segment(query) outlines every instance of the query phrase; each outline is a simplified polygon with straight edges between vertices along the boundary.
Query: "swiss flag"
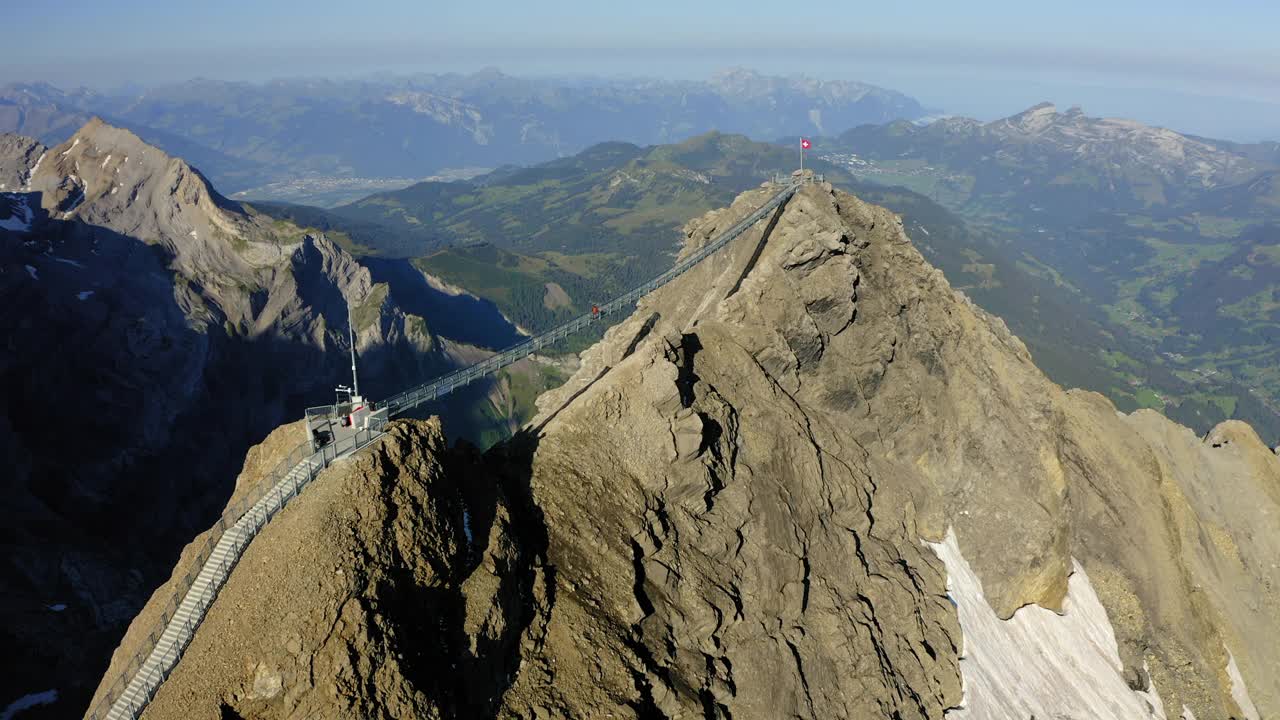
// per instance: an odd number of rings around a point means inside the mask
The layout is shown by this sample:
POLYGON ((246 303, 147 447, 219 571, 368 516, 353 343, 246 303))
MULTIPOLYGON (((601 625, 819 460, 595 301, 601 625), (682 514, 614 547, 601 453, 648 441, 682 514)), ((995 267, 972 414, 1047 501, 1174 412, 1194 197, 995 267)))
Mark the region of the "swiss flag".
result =
POLYGON ((811 148, 811 142, 806 138, 801 138, 801 148, 806 150, 811 148))

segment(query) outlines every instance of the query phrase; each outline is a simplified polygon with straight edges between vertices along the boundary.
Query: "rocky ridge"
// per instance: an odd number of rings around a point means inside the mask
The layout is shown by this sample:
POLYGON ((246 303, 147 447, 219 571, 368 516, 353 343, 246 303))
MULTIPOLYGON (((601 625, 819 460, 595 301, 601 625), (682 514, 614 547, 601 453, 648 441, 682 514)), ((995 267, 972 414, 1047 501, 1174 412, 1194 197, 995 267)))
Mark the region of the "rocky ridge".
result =
MULTIPOLYGON (((179 667, 146 714, 160 718, 193 711, 197 717, 399 717, 432 718, 458 717, 487 700, 474 688, 497 682, 511 668, 487 666, 489 652, 504 659, 510 650, 504 631, 521 615, 514 598, 523 578, 512 570, 529 564, 511 537, 512 501, 488 485, 470 482, 475 459, 462 452, 449 453, 438 422, 409 421, 396 425, 374 451, 336 464, 255 539, 234 572, 240 580, 224 588, 179 667), (246 643, 237 636, 246 623, 273 629, 246 643), (227 692, 210 707, 204 687, 227 688, 227 692), (237 660, 226 663, 228 645, 236 646, 237 660)), ((237 496, 260 482, 271 461, 304 431, 299 423, 278 428, 249 458, 237 484, 237 496)), ((125 652, 141 642, 142 623, 135 624, 120 646, 125 652)), ((117 652, 112 670, 126 662, 131 653, 117 652)), ((203 536, 196 538, 183 555, 197 552, 203 536)), ((155 596, 171 594, 176 575, 155 596)))
MULTIPOLYGON (((63 697, 79 705, 86 681, 96 680, 108 650, 192 531, 207 524, 228 492, 236 458, 285 418, 299 416, 304 405, 330 401, 333 384, 349 377, 348 306, 352 306, 369 391, 451 367, 446 344, 431 333, 423 319, 407 314, 352 256, 324 236, 273 220, 220 196, 197 170, 120 129, 94 119, 54 149, 17 136, 0 136, 0 174, 10 190, 0 191, 0 298, 11 311, 0 320, 0 374, 8 391, 0 408, 0 456, 11 470, 3 486, 12 508, 0 577, 8 591, 0 605, 6 620, 0 630, 6 646, 55 666, 63 697)), ((45 668, 34 662, 2 684, 16 696, 44 682, 45 668)))
POLYGON ((963 117, 947 117, 923 126, 901 121, 882 126, 862 126, 843 133, 831 142, 858 155, 889 161, 912 157, 975 176, 974 192, 1011 191, 1018 208, 1039 210, 1052 203, 1053 193, 1075 192, 1080 196, 1074 208, 1086 201, 1098 209, 1143 209, 1192 200, 1201 192, 1245 183, 1275 165, 1268 153, 1255 147, 1201 138, 1127 119, 1090 117, 1077 106, 1064 111, 1049 103, 1041 103, 1013 116, 986 123, 963 117))
POLYGON ((653 79, 543 79, 518 77, 487 69, 471 74, 418 75, 359 80, 287 79, 258 84, 201 80, 112 95, 64 91, 42 84, 0 86, 0 130, 32 135, 51 145, 62 142, 94 113, 133 130, 152 143, 192 160, 229 193, 253 189, 257 198, 278 183, 292 183, 301 178, 320 181, 360 178, 417 178, 465 168, 494 168, 509 164, 533 164, 572 154, 603 141, 625 140, 644 145, 679 141, 714 128, 771 138, 798 127, 834 131, 862 123, 921 117, 925 112, 916 100, 889 90, 854 82, 768 77, 740 69, 706 81, 665 81, 653 79))
MULTIPOLYGON (((826 186, 808 185, 775 217, 640 303, 635 313, 584 354, 573 380, 539 399, 540 416, 517 439, 486 454, 445 450, 436 425, 401 424, 371 452, 332 468, 251 547, 183 661, 147 712, 147 717, 455 716, 459 711, 504 717, 1027 717, 1044 707, 1069 718, 1268 717, 1280 711, 1277 650, 1280 519, 1280 460, 1242 423, 1226 423, 1202 439, 1149 410, 1124 416, 1098 394, 1064 390, 1048 381, 1004 323, 977 308, 919 256, 894 215, 826 186), (998 670, 1035 665, 1058 683, 1005 682, 998 670), (1048 645, 1010 641, 1019 631, 1050 639, 1048 645), (325 555, 317 562, 294 562, 302 551, 325 555)), ((686 253, 768 197, 762 188, 688 225, 686 253)))

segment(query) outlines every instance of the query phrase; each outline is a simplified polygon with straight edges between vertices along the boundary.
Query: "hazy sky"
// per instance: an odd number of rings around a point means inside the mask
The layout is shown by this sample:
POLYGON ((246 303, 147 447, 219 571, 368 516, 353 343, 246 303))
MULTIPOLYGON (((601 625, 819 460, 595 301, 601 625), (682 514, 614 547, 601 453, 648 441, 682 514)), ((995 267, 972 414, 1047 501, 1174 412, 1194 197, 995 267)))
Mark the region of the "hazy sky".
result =
POLYGON ((45 79, 63 87, 84 84, 101 87, 183 80, 194 76, 254 80, 297 75, 355 75, 376 72, 471 70, 491 64, 513 74, 587 73, 699 78, 728 65, 745 65, 763 71, 862 80, 909 92, 931 107, 987 118, 1013 112, 1042 99, 1084 104, 1091 113, 1120 114, 1173 125, 1242 124, 1235 134, 1280 130, 1280 4, 1269 0, 1081 0, 1050 5, 1029 0, 935 0, 760 3, 737 0, 647 0, 637 3, 506 0, 444 3, 428 0, 223 0, 192 3, 173 0, 44 0, 12 4, 3 11, 8 29, 0 82, 45 79), (1229 99, 1222 107, 1208 108, 1197 95, 1229 99))

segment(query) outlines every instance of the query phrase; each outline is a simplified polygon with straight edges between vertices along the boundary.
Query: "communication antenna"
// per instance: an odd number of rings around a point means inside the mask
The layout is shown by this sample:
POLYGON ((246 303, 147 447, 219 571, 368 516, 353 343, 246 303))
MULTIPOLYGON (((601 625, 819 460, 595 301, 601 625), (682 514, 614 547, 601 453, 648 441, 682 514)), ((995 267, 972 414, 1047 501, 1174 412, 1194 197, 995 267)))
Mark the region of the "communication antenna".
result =
POLYGON ((353 391, 355 396, 359 396, 358 376, 357 367, 357 353, 354 332, 354 325, 352 311, 350 303, 348 301, 348 318, 351 359, 352 365, 351 365, 353 380, 353 391))

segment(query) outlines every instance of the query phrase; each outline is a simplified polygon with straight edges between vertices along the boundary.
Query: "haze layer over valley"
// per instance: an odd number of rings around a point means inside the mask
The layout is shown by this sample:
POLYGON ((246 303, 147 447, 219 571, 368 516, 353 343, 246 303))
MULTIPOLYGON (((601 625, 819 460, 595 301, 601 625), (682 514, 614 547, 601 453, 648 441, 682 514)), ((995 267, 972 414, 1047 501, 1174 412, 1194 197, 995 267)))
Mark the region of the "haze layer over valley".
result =
POLYGON ((400 78, 353 81, 305 79, 256 84, 198 80, 150 89, 134 96, 63 90, 44 84, 12 84, 0 90, 0 132, 17 132, 56 145, 93 115, 99 115, 198 165, 225 191, 252 199, 311 200, 327 203, 360 197, 379 189, 370 183, 399 181, 402 186, 438 173, 463 178, 481 168, 538 162, 572 154, 600 142, 618 140, 647 144, 674 142, 714 129, 768 139, 802 128, 815 133, 839 131, 857 124, 923 117, 925 111, 916 100, 896 92, 858 82, 769 77, 746 69, 725 70, 702 82, 651 80, 563 80, 516 77, 490 69, 471 74, 415 75, 400 78))

